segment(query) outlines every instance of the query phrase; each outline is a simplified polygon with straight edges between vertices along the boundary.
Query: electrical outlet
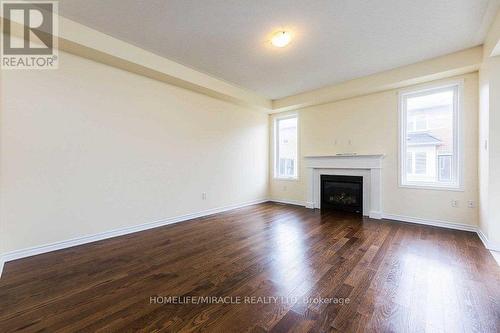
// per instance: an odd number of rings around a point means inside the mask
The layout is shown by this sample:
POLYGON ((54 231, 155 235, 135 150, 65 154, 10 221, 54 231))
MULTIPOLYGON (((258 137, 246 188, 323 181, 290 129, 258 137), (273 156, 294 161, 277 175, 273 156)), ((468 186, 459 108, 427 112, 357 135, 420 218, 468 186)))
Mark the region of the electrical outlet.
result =
POLYGON ((468 208, 474 208, 475 206, 475 205, 474 201, 470 200, 468 202, 468 208))
POLYGON ((206 200, 207 198, 207 193, 203 192, 202 195, 202 200, 206 200))
POLYGON ((451 206, 454 207, 458 207, 458 201, 456 200, 452 200, 451 202, 451 206))

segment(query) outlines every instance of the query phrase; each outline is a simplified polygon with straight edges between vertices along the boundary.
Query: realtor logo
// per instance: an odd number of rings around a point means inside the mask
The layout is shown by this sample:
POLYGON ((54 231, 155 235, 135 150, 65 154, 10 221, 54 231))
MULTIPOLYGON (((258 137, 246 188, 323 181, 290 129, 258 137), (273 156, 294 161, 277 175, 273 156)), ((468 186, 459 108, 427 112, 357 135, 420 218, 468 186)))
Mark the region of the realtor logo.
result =
POLYGON ((58 5, 57 1, 1 1, 1 11, 3 32, 1 46, 1 69, 56 69, 58 64, 57 33, 58 24, 57 19, 57 13, 58 5))

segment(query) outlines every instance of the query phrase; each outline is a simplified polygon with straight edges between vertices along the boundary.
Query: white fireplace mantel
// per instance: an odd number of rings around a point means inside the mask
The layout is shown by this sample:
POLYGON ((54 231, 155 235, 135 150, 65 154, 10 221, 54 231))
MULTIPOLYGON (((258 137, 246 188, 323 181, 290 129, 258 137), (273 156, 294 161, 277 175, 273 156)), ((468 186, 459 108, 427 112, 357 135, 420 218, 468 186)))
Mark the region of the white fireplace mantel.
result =
POLYGON ((347 155, 315 156, 304 156, 304 162, 307 172, 307 192, 306 207, 311 208, 321 208, 320 191, 320 181, 321 175, 340 175, 363 176, 363 214, 376 219, 382 218, 382 203, 381 180, 382 176, 381 171, 384 154, 373 154, 371 155, 347 155))

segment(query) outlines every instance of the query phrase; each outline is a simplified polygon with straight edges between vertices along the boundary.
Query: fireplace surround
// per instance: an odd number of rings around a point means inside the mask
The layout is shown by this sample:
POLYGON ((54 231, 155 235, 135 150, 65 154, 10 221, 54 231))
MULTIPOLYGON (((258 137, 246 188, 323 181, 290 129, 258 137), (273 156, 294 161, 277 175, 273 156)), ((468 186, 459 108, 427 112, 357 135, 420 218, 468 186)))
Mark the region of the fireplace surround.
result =
POLYGON ((311 208, 321 208, 321 175, 329 175, 358 176, 363 178, 363 193, 362 214, 376 219, 381 219, 383 202, 382 197, 382 162, 385 155, 379 154, 371 155, 334 155, 304 156, 304 164, 306 171, 306 207, 311 208))

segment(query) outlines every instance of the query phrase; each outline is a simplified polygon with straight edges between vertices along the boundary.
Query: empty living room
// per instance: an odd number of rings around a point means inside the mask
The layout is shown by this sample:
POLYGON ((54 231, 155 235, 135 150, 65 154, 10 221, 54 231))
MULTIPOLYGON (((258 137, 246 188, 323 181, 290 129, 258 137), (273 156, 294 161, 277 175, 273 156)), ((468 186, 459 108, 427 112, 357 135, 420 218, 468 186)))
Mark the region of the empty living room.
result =
POLYGON ((0 0, 0 332, 403 332, 500 333, 500 0, 236 0, 0 0))

